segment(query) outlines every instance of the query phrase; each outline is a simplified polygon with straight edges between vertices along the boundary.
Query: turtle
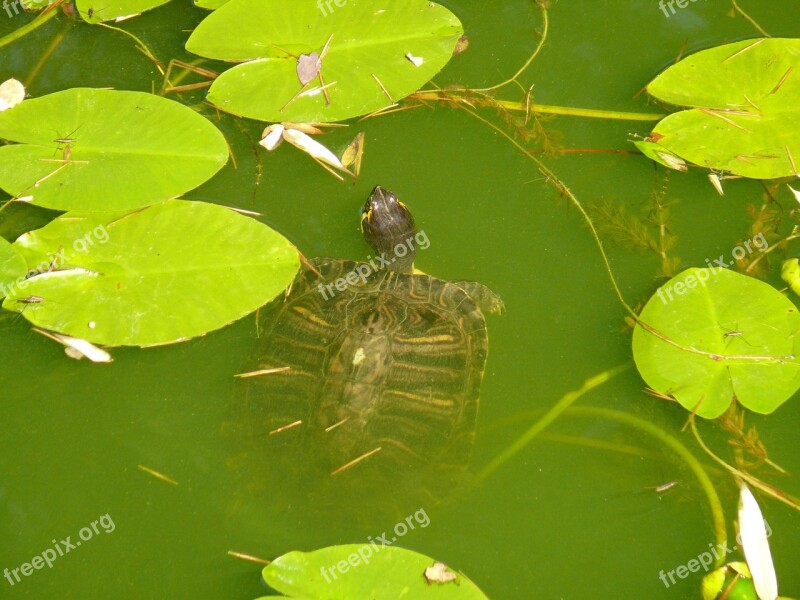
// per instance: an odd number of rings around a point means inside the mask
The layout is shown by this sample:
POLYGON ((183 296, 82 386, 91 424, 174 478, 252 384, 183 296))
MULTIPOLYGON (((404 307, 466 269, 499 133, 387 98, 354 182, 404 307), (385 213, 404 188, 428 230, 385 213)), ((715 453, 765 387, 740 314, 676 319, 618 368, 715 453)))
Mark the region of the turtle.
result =
POLYGON ((362 208, 360 224, 363 236, 377 254, 363 262, 326 258, 307 259, 284 294, 267 307, 261 325, 261 335, 245 376, 245 416, 250 436, 270 443, 269 468, 274 471, 279 446, 295 467, 292 474, 278 476, 272 484, 284 488, 289 480, 371 482, 373 488, 397 490, 401 481, 445 484, 466 468, 474 441, 481 383, 489 349, 485 313, 501 314, 505 307, 499 296, 482 284, 470 281, 447 281, 413 270, 417 249, 429 246, 426 234, 417 229, 409 208, 393 193, 377 185, 362 208))

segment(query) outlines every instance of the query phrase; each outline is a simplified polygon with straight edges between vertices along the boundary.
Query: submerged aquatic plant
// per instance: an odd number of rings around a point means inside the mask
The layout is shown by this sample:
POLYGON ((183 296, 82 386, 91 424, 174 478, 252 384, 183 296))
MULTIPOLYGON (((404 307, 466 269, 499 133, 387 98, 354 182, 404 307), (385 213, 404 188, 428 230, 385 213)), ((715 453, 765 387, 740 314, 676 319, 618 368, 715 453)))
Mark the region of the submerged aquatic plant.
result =
MULTIPOLYGON (((194 32, 188 49, 224 60, 247 60, 219 75, 209 70, 199 73, 214 80, 209 98, 223 111, 274 121, 336 121, 379 110, 375 117, 422 103, 441 103, 456 107, 502 136, 532 162, 544 180, 581 214, 597 246, 618 300, 637 324, 634 345, 641 345, 649 373, 662 396, 678 399, 693 415, 721 415, 735 400, 759 412, 771 412, 796 389, 795 349, 783 347, 797 324, 788 304, 761 287, 722 275, 722 295, 689 303, 669 315, 655 307, 637 314, 623 297, 603 242, 618 241, 655 252, 661 260, 661 276, 672 277, 677 269, 665 176, 640 212, 606 202, 586 206, 541 157, 585 149, 565 149, 556 135, 545 127, 548 114, 650 122, 659 120, 663 114, 608 111, 539 105, 534 101, 533 88, 519 81, 545 44, 549 26, 549 2, 538 0, 543 25, 536 48, 522 67, 505 81, 484 89, 457 87, 419 90, 401 105, 400 98, 416 90, 445 64, 458 44, 462 27, 456 18, 442 7, 421 1, 390 9, 406 18, 417 48, 379 28, 362 45, 344 39, 343 32, 380 22, 371 2, 349 0, 347 10, 308 31, 298 25, 289 41, 275 38, 267 8, 284 15, 310 15, 315 5, 232 0, 194 32), (743 297, 765 311, 756 320, 736 308, 743 297), (431 10, 439 27, 427 32, 428 23, 411 9, 431 10), (374 69, 355 74, 351 63, 355 60, 374 69), (347 23, 352 14, 362 14, 363 19, 347 23), (389 57, 379 51, 384 44, 391 49, 389 57), (500 98, 511 89, 517 99, 500 98), (722 324, 711 316, 726 314, 722 324), (772 390, 762 395, 754 393, 760 388, 772 390), (670 379, 676 370, 684 378, 670 379), (353 88, 343 93, 344 82, 353 88)), ((27 185, 33 184, 43 205, 66 209, 97 210, 118 209, 126 211, 114 216, 71 214, 27 235, 28 242, 0 243, 0 279, 7 283, 24 276, 31 257, 56 253, 69 236, 69 218, 129 231, 107 250, 90 252, 87 261, 73 264, 66 274, 48 264, 30 277, 28 293, 8 293, 7 306, 48 327, 75 333, 106 343, 154 344, 171 342, 202 334, 256 308, 284 288, 297 266, 294 249, 273 231, 237 221, 238 215, 195 203, 200 217, 157 219, 185 202, 168 199, 206 180, 194 172, 181 191, 135 178, 122 189, 127 194, 109 207, 74 185, 65 197, 80 204, 53 204, 64 199, 54 193, 47 197, 47 182, 73 184, 61 177, 74 174, 83 163, 102 160, 103 130, 92 132, 52 119, 60 131, 16 139, 22 147, 42 144, 53 156, 33 156, 53 164, 32 176, 27 162, 25 186, 6 173, 13 194, 22 200, 27 185), (145 326, 134 334, 125 332, 132 321, 119 322, 113 335, 72 299, 76 290, 98 297, 88 307, 108 320, 123 315, 145 326), (134 237, 143 230, 164 232, 166 254, 157 262, 134 237), (192 300, 208 289, 224 290, 212 318, 192 305, 192 300), (174 329, 146 314, 155 297, 159 309, 176 311, 182 319, 174 329), (269 276, 258 256, 272 253, 280 258, 269 276), (193 246, 175 247, 201 229, 209 231, 193 246), (142 291, 132 274, 141 274, 149 290, 139 299, 131 290, 142 291), (226 237, 226 225, 232 230, 250 232, 238 241, 226 237), (118 300, 123 295, 114 314, 96 304, 118 300), (183 279, 186 268, 199 270, 198 282, 183 279), (221 275, 232 263, 240 268, 232 280, 221 275), (158 193, 146 199, 141 192, 156 185, 158 193), (128 211, 150 204, 156 205, 134 214, 128 211), (109 275, 101 282, 92 274, 109 275)), ((710 503, 717 539, 726 537, 718 496, 703 467, 681 443, 644 419, 613 411, 585 409, 583 414, 629 424, 660 440, 693 470, 710 503)), ((767 456, 756 432, 732 420, 738 469, 718 458, 696 436, 706 452, 736 476, 798 508, 793 499, 743 471, 767 456)), ((571 404, 621 371, 624 367, 601 373, 564 397, 519 439, 479 472, 484 480, 562 414, 575 409, 571 404)), ((425 590, 436 583, 449 590, 452 574, 460 582, 468 581, 424 556, 426 567, 409 572, 386 568, 379 574, 381 584, 413 576, 412 586, 425 590)), ((227 157, 217 134, 195 120, 198 129, 182 138, 210 168, 227 157)), ((799 235, 779 236, 776 207, 766 202, 752 212, 752 234, 776 235, 784 246, 799 235)), ((667 147, 670 137, 659 131, 643 148, 671 167, 688 168, 686 160, 667 147)), ((729 128, 754 115, 731 114, 709 105, 699 118, 729 128)), ((113 11, 96 3, 78 4, 87 20, 105 20, 113 11)), ((167 71, 161 93, 180 93, 207 86, 208 82, 178 86, 167 71)), ((285 581, 279 561, 266 575, 293 593, 303 584, 285 581)), ((155 171, 153 148, 147 144, 134 145, 155 171)), ((773 160, 768 157, 740 152, 734 159, 742 163, 773 160)), ((776 82, 773 95, 791 89, 794 79, 787 75, 776 82)), ((293 568, 315 562, 293 553, 284 564, 293 568)), ((95 90, 71 97, 83 109, 87 97, 107 95, 95 90)), ((750 273, 767 262, 759 259, 738 265, 750 273)), ((731 171, 728 165, 700 161, 700 167, 731 171)), ((794 138, 782 162, 792 164, 794 138)), ((161 69, 153 54, 134 37, 150 59, 161 69)), ((222 6, 222 0, 202 0, 207 7, 222 6)), ((755 55, 756 46, 748 46, 740 56, 755 55)), ((132 142, 148 141, 140 130, 132 142)), ((190 122, 182 114, 175 122, 190 122)))

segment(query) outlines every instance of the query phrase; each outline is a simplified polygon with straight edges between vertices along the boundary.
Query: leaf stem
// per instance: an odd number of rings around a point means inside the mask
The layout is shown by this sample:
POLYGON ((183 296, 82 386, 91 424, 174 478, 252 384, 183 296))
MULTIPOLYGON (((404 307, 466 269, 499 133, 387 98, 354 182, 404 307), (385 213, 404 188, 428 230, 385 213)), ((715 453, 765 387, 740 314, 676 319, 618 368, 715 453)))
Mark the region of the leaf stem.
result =
POLYGON ((67 0, 58 0, 46 8, 33 20, 0 39, 0 48, 1 48, 21 38, 43 25, 56 16, 58 12, 57 8, 67 0))
POLYGON ((736 477, 746 482, 764 493, 796 510, 800 510, 800 500, 768 484, 757 478, 734 467, 715 454, 704 442, 697 429, 694 415, 691 415, 689 421, 691 428, 696 440, 700 446, 708 456, 736 477))
POLYGON ((750 263, 744 271, 746 273, 751 273, 757 264, 768 254, 774 250, 782 247, 786 245, 791 241, 796 239, 800 239, 800 234, 794 234, 783 239, 762 251, 760 255, 750 263))
POLYGON ((551 184, 575 206, 588 226, 600 253, 606 271, 619 302, 633 318, 639 322, 638 315, 625 300, 611 268, 610 262, 606 253, 601 239, 591 218, 573 192, 540 160, 529 152, 514 138, 498 126, 492 123, 474 111, 462 105, 459 105, 462 110, 496 131, 522 152, 526 157, 535 163, 539 171, 545 178, 547 182, 551 184))
MULTIPOLYGON (((520 102, 492 99, 492 104, 512 111, 527 112, 589 118, 616 120, 639 121, 654 122, 664 118, 667 113, 644 113, 583 108, 520 102)), ((462 89, 432 90, 421 90, 411 96, 416 99, 432 101, 439 101, 452 100, 452 96, 457 95, 458 92, 467 92, 471 93, 482 92, 482 90, 473 90, 465 88, 462 89)))
MULTIPOLYGON (((706 471, 695 456, 677 439, 648 421, 629 414, 614 410, 598 407, 572 407, 569 412, 580 415, 598 417, 623 423, 641 431, 660 441, 677 455, 693 473, 705 494, 713 518, 715 536, 718 548, 727 548, 727 531, 723 508, 718 494, 706 471)), ((724 565, 726 554, 722 553, 717 559, 715 566, 719 567, 724 565)))
POLYGON ((121 33, 131 38, 137 45, 137 49, 149 59, 154 64, 163 77, 165 73, 163 66, 153 53, 141 39, 132 33, 124 29, 101 22, 96 24, 102 27, 121 33))
POLYGON ((766 37, 771 37, 758 23, 743 10, 738 6, 737 0, 732 0, 732 4, 734 8, 734 10, 747 20, 759 32, 766 37))
POLYGON ((586 380, 580 388, 567 393, 544 415, 538 420, 518 439, 486 465, 477 475, 477 480, 482 481, 521 451, 526 446, 578 399, 593 389, 601 385, 630 367, 630 364, 624 364, 598 374, 586 380))
POLYGON ((53 39, 39 59, 36 64, 26 77, 23 83, 26 89, 29 87, 31 83, 36 77, 41 69, 64 39, 67 33, 72 27, 74 23, 69 19, 64 27, 53 39))
POLYGON ((540 1, 538 5, 542 14, 543 24, 540 40, 534 51, 523 66, 519 68, 517 72, 510 78, 505 81, 490 87, 476 90, 486 92, 499 89, 511 83, 517 82, 517 78, 525 72, 539 53, 543 46, 546 40, 549 28, 549 18, 546 4, 540 1))

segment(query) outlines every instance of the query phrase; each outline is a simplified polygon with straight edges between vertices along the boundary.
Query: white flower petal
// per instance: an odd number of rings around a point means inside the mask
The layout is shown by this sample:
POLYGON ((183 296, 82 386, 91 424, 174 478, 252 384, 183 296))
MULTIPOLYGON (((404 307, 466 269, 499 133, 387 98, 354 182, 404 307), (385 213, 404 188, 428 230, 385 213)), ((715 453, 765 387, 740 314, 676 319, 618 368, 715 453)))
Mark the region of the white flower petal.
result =
POLYGON ((740 486, 739 521, 739 538, 753 581, 759 600, 776 600, 778 596, 778 588, 776 575, 769 546, 766 525, 759 507, 755 498, 747 486, 742 482, 740 486))
POLYGON ((721 179, 718 173, 712 171, 708 174, 708 178, 711 183, 715 189, 721 196, 725 195, 721 179))
POLYGON ((336 155, 326 147, 303 132, 293 129, 285 129, 283 133, 283 138, 288 142, 315 158, 337 169, 347 172, 347 170, 336 155))
POLYGON ((109 353, 86 340, 73 337, 66 335, 40 329, 34 328, 35 331, 60 343, 65 346, 65 352, 70 358, 78 359, 85 357, 91 361, 97 363, 109 363, 114 361, 109 353))
POLYGON ((0 112, 4 111, 22 102, 25 96, 25 89, 22 83, 15 79, 10 79, 0 84, 0 112))
POLYGON ((419 67, 423 65, 425 60, 421 57, 417 57, 413 55, 409 52, 405 56, 415 67, 419 67))
POLYGON ((281 143, 284 130, 284 126, 279 123, 268 126, 263 132, 261 141, 258 143, 268 151, 273 150, 281 143))

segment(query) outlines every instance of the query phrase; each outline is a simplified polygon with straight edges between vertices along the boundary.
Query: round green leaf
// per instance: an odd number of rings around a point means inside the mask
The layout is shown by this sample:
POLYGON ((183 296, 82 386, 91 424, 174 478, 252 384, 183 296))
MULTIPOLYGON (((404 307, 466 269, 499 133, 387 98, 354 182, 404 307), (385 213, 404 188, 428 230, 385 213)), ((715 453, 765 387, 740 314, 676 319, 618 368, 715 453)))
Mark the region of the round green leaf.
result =
POLYGON ((447 63, 463 30, 459 20, 443 6, 424 0, 409 0, 382 5, 379 10, 372 0, 348 0, 343 6, 327 0, 231 0, 205 18, 186 43, 187 50, 206 57, 222 60, 250 61, 229 69, 216 79, 207 98, 226 112, 264 121, 329 122, 345 120, 384 108, 417 90, 447 63), (321 55, 327 43, 327 50, 321 58, 321 71, 330 104, 323 93, 298 96, 302 89, 310 90, 321 85, 319 77, 315 77, 303 88, 297 70, 300 57, 315 52, 321 55))
POLYGON ((682 272, 660 288, 641 312, 640 318, 653 332, 639 324, 633 332, 633 356, 640 374, 652 389, 674 397, 687 409, 705 418, 715 418, 724 413, 734 399, 744 406, 758 413, 771 413, 800 387, 800 342, 796 336, 800 331, 800 315, 792 302, 766 283, 725 269, 692 268, 682 272))
POLYGON ((293 278, 299 263, 296 250, 285 238, 267 226, 219 205, 173 200, 127 215, 66 213, 41 229, 23 235, 13 244, 24 253, 29 264, 36 262, 45 269, 16 287, 3 303, 4 308, 20 312, 30 321, 40 327, 101 344, 149 346, 182 341, 219 328, 257 309, 283 290, 293 278), (25 303, 25 297, 39 297, 37 303, 25 303))
POLYGON ((0 237, 0 299, 11 293, 16 282, 26 276, 27 272, 27 265, 24 258, 17 249, 4 238, 0 237))
POLYGON ((358 598, 406 598, 420 600, 428 598, 460 600, 483 600, 487 598, 474 583, 461 573, 449 570, 456 575, 456 580, 443 583, 427 582, 424 572, 437 561, 426 556, 400 547, 366 543, 326 547, 309 553, 294 551, 279 557, 264 569, 262 574, 265 582, 274 589, 290 598, 302 598, 308 600, 352 600, 358 598))
POLYGON ((195 7, 211 10, 216 10, 224 4, 230 0, 195 0, 195 7))
POLYGON ((179 103, 146 93, 83 88, 75 88, 24 101, 11 109, 0 113, 0 137, 19 143, 0 147, 0 186, 14 196, 40 206, 61 210, 99 211, 135 209, 176 197, 211 178, 225 163, 229 152, 222 133, 205 118, 179 103))
POLYGON ((797 175, 800 167, 800 105, 797 101, 800 90, 800 39, 763 38, 719 46, 693 54, 667 69, 648 85, 648 93, 663 101, 693 108, 670 115, 658 123, 651 136, 652 140, 665 149, 697 165, 752 178, 769 179, 797 175))
POLYGON ((124 17, 134 15, 138 15, 146 11, 166 3, 170 0, 75 0, 79 13, 84 20, 90 23, 96 23, 115 20, 119 17, 124 17))

